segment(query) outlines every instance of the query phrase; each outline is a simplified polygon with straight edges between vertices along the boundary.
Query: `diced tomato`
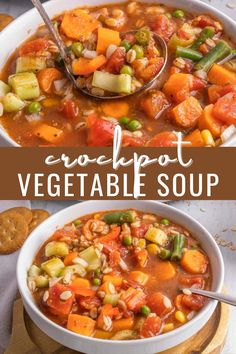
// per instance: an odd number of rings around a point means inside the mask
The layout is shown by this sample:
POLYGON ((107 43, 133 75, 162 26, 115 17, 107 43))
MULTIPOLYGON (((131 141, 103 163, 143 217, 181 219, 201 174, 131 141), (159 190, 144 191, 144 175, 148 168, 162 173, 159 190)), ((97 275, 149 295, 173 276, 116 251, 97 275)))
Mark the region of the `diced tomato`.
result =
POLYGON ((121 298, 126 304, 128 309, 132 311, 137 312, 141 309, 139 308, 145 304, 145 302, 146 294, 140 289, 129 288, 129 289, 124 292, 121 296, 121 298))
POLYGON ((23 44, 19 50, 19 54, 20 56, 24 56, 28 55, 28 56, 32 55, 32 56, 37 54, 39 52, 47 50, 49 46, 49 42, 48 39, 44 38, 37 38, 39 39, 35 39, 24 44, 23 44))
POLYGON ((65 117, 69 119, 74 119, 78 116, 79 110, 78 106, 77 106, 75 101, 71 100, 65 100, 62 104, 62 112, 65 117))
POLYGON ((87 142, 89 146, 112 146, 113 142, 114 133, 115 125, 113 122, 103 119, 99 118, 96 117, 96 115, 92 115, 87 118, 88 133, 88 137, 87 142))
POLYGON ((199 288, 203 288, 205 283, 204 278, 200 276, 191 276, 193 277, 187 276, 181 276, 179 280, 181 284, 182 284, 188 287, 192 287, 193 286, 199 288))
POLYGON ((192 82, 191 87, 190 87, 192 91, 193 91, 197 90, 196 91, 203 89, 207 87, 207 82, 202 80, 203 79, 198 78, 194 76, 192 78, 192 82))
POLYGON ((119 266, 121 259, 121 255, 119 251, 115 250, 114 250, 110 253, 109 260, 109 264, 111 268, 115 268, 119 266))
POLYGON ((159 72, 163 66, 164 64, 164 58, 162 57, 157 57, 159 58, 154 58, 150 59, 148 66, 140 73, 140 77, 146 82, 147 82, 153 79, 159 72))
POLYGON ((167 132, 163 132, 159 133, 152 138, 147 144, 148 147, 175 147, 177 146, 175 142, 178 140, 176 134, 166 131, 167 132))
POLYGON ((140 223, 142 224, 138 227, 133 227, 131 226, 132 231, 132 235, 137 238, 143 238, 147 231, 149 227, 150 226, 146 223, 140 223))
POLYGON ((164 93, 160 91, 156 90, 152 90, 147 93, 142 99, 140 103, 140 108, 145 112, 148 117, 149 118, 154 119, 158 119, 162 114, 170 105, 170 104, 164 93))
POLYGON ((56 231, 53 236, 53 240, 59 240, 59 239, 63 241, 65 238, 65 242, 71 243, 71 240, 70 239, 75 237, 76 236, 74 231, 69 229, 68 230, 64 229, 60 229, 56 231))
POLYGON ((160 318, 160 317, 155 316, 157 317, 148 317, 143 324, 140 330, 140 333, 141 337, 146 338, 157 336, 161 331, 162 326, 162 322, 160 318))
POLYGON ((150 26, 152 30, 161 36, 166 40, 169 40, 170 38, 174 33, 176 29, 176 25, 174 21, 166 16, 162 14, 159 14, 161 15, 157 15, 154 19, 151 19, 151 21, 150 26))
POLYGON ((183 305, 194 311, 198 311, 204 306, 205 302, 206 301, 204 297, 200 295, 184 295, 182 299, 182 301, 183 305))
POLYGON ((190 33, 186 31, 182 28, 180 28, 177 32, 177 36, 181 39, 187 40, 191 39, 193 35, 190 33))
POLYGON ((229 93, 222 97, 218 99, 213 108, 212 113, 215 118, 229 125, 232 124, 236 125, 236 92, 231 92, 233 93, 229 93))
POLYGON ((211 103, 215 103, 219 98, 227 94, 227 93, 234 92, 236 93, 236 85, 227 85, 223 86, 219 85, 213 85, 208 88, 208 93, 209 99, 211 103))
POLYGON ((220 30, 216 25, 215 21, 210 17, 206 15, 201 15, 197 17, 192 22, 194 26, 202 28, 209 27, 207 26, 214 27, 216 30, 217 33, 220 30))
POLYGON ((66 286, 62 284, 58 283, 48 289, 49 293, 49 296, 46 302, 47 306, 52 310, 52 313, 59 315, 67 315, 70 313, 73 303, 75 296, 73 292, 66 286), (69 299, 65 300, 64 301, 60 299, 60 295, 64 292, 70 290, 71 292, 71 296, 69 299))
POLYGON ((144 146, 147 140, 146 136, 144 135, 140 137, 135 136, 133 133, 127 131, 123 131, 122 140, 122 146, 128 147, 137 147, 144 146))
POLYGON ((155 293, 154 293, 147 296, 146 301, 147 305, 150 307, 151 311, 156 313, 158 316, 163 317, 164 317, 172 312, 174 308, 173 305, 168 297, 163 294, 159 292, 155 293))
POLYGON ((189 310, 189 308, 184 305, 182 299, 183 301, 183 298, 184 294, 179 294, 179 296, 178 294, 174 300, 174 303, 176 308, 181 311, 188 312, 189 310))
POLYGON ((100 298, 96 297, 83 297, 79 299, 79 304, 83 309, 90 310, 95 307, 98 308, 100 305, 101 307, 101 302, 100 298))
POLYGON ((114 74, 119 74, 122 67, 125 63, 126 52, 121 48, 117 48, 115 51, 108 60, 105 66, 106 71, 107 71, 114 74))

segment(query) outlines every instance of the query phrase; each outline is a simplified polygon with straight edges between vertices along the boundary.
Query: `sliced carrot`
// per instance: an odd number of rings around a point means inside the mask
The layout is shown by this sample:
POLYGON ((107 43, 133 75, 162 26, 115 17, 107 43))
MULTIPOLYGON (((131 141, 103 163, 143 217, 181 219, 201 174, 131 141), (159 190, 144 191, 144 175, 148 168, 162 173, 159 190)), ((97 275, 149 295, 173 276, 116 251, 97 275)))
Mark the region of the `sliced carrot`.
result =
POLYGON ((47 142, 54 143, 59 140, 62 136, 63 134, 63 130, 50 126, 46 124, 42 124, 34 130, 34 135, 35 135, 40 138, 46 140, 47 142))
POLYGON ((95 291, 91 289, 91 286, 89 280, 82 278, 75 278, 70 285, 70 287, 75 294, 78 295, 82 296, 87 297, 95 296, 96 292, 95 291))
POLYGON ((118 46, 119 46, 121 41, 120 37, 120 33, 117 31, 102 27, 98 28, 98 34, 97 47, 96 49, 99 54, 105 54, 108 47, 112 44, 118 46))
POLYGON ((181 265, 186 272, 193 274, 203 274, 206 272, 208 264, 208 260, 204 254, 197 250, 186 250, 183 255, 182 259, 181 260, 181 265))
POLYGON ((173 305, 168 297, 163 294, 159 292, 155 292, 157 293, 153 293, 147 296, 146 301, 147 305, 150 307, 151 311, 156 313, 159 316, 164 316, 173 311, 173 305))
POLYGON ((53 91, 53 85, 54 81, 59 80, 60 80, 63 78, 63 74, 58 70, 55 68, 45 68, 39 72, 37 76, 40 87, 44 92, 48 93, 52 93, 53 91))
POLYGON ((157 267, 155 269, 155 275, 158 281, 163 280, 168 280, 174 278, 176 274, 176 270, 174 266, 171 262, 167 261, 161 261, 163 262, 159 262, 157 267))
POLYGON ((148 276, 147 274, 140 271, 131 271, 128 275, 128 279, 133 281, 140 285, 145 285, 147 282, 149 278, 149 274, 148 276))
POLYGON ((61 101, 60 99, 54 98, 46 98, 48 99, 44 99, 42 102, 42 103, 45 108, 51 108, 59 105, 61 101))
POLYGON ((185 145, 188 147, 203 147, 205 144, 200 131, 201 130, 197 129, 187 135, 183 140, 186 142, 188 142, 189 143, 185 145))
POLYGON ((114 333, 106 331, 100 330, 101 329, 96 329, 95 331, 94 338, 103 339, 110 339, 114 334, 114 333))
POLYGON ((197 123, 202 114, 202 108, 198 100, 191 96, 186 99, 186 100, 182 102, 172 109, 171 113, 174 120, 177 125, 182 127, 185 128, 193 128, 197 123))
POLYGON ((135 256, 139 265, 143 268, 146 266, 148 259, 148 251, 146 249, 143 249, 139 250, 135 252, 135 256))
POLYGON ((73 264, 73 259, 77 257, 78 256, 78 252, 70 252, 64 259, 64 263, 67 267, 68 266, 73 264))
POLYGON ((113 228, 111 232, 104 236, 103 236, 96 240, 100 241, 98 242, 100 243, 107 243, 109 242, 117 239, 120 233, 121 229, 120 227, 116 227, 114 228, 113 228))
POLYGON ((103 277, 103 282, 108 282, 112 283, 116 288, 116 286, 119 287, 121 286, 123 282, 123 278, 118 276, 116 276, 105 274, 103 277))
POLYGON ((212 103, 204 108, 202 115, 199 119, 198 126, 200 130, 206 129, 210 130, 210 131, 214 137, 220 137, 224 124, 213 116, 212 111, 214 106, 212 103))
POLYGON ((222 65, 214 64, 208 73, 208 81, 214 84, 219 85, 225 85, 229 84, 236 85, 236 73, 233 72, 227 69, 223 66, 222 65))
POLYGON ((220 91, 221 91, 223 86, 219 85, 211 85, 208 89, 208 96, 210 103, 215 103, 221 95, 220 96, 220 91))
POLYGON ((67 325, 67 329, 71 330, 72 331, 81 335, 92 337, 94 333, 95 327, 96 322, 90 318, 86 316, 83 316, 75 314, 69 314, 68 319, 67 325))
POLYGON ((106 293, 107 294, 112 294, 113 292, 114 291, 110 289, 113 289, 114 284, 110 281, 106 281, 99 287, 99 291, 102 291, 106 293))
POLYGON ((111 304, 107 304, 102 307, 99 317, 97 319, 97 328, 103 329, 104 325, 104 316, 107 316, 113 319, 113 317, 119 314, 119 309, 117 307, 113 307, 111 304))
POLYGON ((73 39, 82 41, 89 40, 91 33, 99 27, 100 23, 93 17, 91 15, 80 9, 74 9, 76 10, 66 12, 63 18, 60 29, 66 36, 73 39))
POLYGON ((134 325, 134 321, 133 317, 128 317, 130 318, 125 318, 118 320, 114 320, 113 323, 113 331, 118 331, 132 329, 134 325))
POLYGON ((46 51, 49 46, 49 40, 45 38, 39 38, 32 40, 23 44, 20 48, 19 51, 19 55, 22 56, 30 55, 34 55, 39 52, 46 51))
POLYGON ((72 67, 73 73, 76 75, 88 75, 92 73, 105 64, 107 60, 105 56, 103 55, 99 55, 93 59, 89 59, 85 58, 82 57, 74 61, 73 60, 72 67))
POLYGON ((112 101, 114 102, 109 101, 104 103, 103 102, 102 107, 103 113, 107 116, 118 118, 125 116, 127 116, 129 112, 129 105, 127 102, 121 101, 112 101))

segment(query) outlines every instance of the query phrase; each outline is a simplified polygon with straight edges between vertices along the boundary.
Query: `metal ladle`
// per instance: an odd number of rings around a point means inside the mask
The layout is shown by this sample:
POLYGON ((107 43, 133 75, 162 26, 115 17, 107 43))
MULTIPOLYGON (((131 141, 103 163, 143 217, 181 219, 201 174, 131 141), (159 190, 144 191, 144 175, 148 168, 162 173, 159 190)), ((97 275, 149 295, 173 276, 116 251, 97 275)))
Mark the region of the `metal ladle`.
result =
POLYGON ((219 293, 216 292, 199 289, 193 288, 181 288, 180 290, 184 292, 185 294, 185 290, 189 291, 193 294, 202 295, 202 296, 210 298, 216 300, 220 302, 223 302, 233 306, 236 306, 236 298, 232 296, 219 293))
MULTIPOLYGON (((164 62, 163 66, 156 76, 151 80, 132 93, 124 95, 105 96, 101 96, 93 94, 86 90, 78 86, 75 76, 71 73, 71 59, 66 52, 66 48, 58 32, 54 27, 47 13, 39 0, 31 0, 32 3, 38 11, 45 23, 49 31, 54 39, 59 51, 65 69, 65 73, 68 78, 76 89, 91 97, 98 99, 115 99, 127 97, 141 92, 151 86, 164 71, 166 67, 168 59, 168 51, 166 43, 163 38, 156 34, 157 33, 152 33, 153 37, 155 41, 162 49, 163 56, 164 58, 164 62)), ((130 32, 121 33, 122 35, 129 34, 133 34, 138 31, 128 31, 130 32)))

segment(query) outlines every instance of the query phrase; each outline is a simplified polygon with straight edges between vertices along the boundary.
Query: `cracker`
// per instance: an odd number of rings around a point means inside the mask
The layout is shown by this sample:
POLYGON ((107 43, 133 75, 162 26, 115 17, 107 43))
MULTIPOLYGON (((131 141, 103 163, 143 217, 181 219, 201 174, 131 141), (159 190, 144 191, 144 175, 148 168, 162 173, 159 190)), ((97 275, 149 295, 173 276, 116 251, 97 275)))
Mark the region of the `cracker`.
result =
POLYGON ((28 226, 26 222, 22 216, 18 213, 13 211, 7 211, 0 214, 0 254, 7 254, 12 253, 19 249, 23 244, 28 235, 28 226))
POLYGON ((30 233, 40 224, 50 216, 50 215, 46 210, 38 209, 32 209, 32 220, 29 225, 29 233, 30 233))
POLYGON ((11 212, 15 212, 21 215, 25 220, 27 224, 31 224, 30 223, 32 220, 32 214, 31 210, 25 207, 16 207, 9 209, 1 213, 2 214, 8 213, 11 212))

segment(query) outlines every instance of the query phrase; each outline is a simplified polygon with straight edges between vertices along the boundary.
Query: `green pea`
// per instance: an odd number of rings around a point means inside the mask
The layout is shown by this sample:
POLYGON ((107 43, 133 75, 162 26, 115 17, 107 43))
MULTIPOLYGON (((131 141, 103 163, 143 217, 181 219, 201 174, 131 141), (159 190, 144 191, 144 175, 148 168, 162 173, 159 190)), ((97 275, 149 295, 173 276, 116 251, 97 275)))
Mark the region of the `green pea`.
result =
POLYGON ((98 278, 94 278, 93 280, 93 284, 94 286, 98 286, 101 285, 101 280, 98 278))
POLYGON ((149 307, 145 305, 143 305, 142 307, 141 305, 140 311, 142 315, 147 316, 151 313, 151 311, 149 307))
POLYGON ((120 45, 120 46, 125 48, 126 52, 128 52, 131 48, 132 47, 131 43, 127 40, 123 40, 120 45))
POLYGON ((99 276, 101 274, 101 270, 102 269, 98 268, 94 271, 95 276, 99 276))
POLYGON ((127 128, 132 131, 134 131, 138 130, 142 128, 142 124, 137 120, 133 120, 131 121, 127 124, 127 128))
POLYGON ((137 44, 133 45, 132 49, 135 50, 136 54, 136 59, 139 59, 144 57, 144 52, 142 46, 136 45, 137 44))
POLYGON ((123 74, 127 74, 131 76, 132 76, 133 72, 133 70, 130 66, 126 65, 125 65, 121 68, 120 73, 123 74))
POLYGON ((136 34, 135 36, 137 41, 140 45, 147 45, 149 43, 150 37, 150 31, 147 29, 140 29, 136 34))
POLYGON ((29 104, 28 109, 29 113, 33 114, 34 113, 38 113, 40 112, 42 107, 40 103, 38 102, 33 102, 29 104))
POLYGON ((76 226, 82 225, 80 224, 82 223, 81 220, 77 219, 79 220, 76 220, 72 223, 76 226))
POLYGON ((172 13, 172 15, 173 17, 178 18, 183 18, 185 15, 184 11, 180 9, 177 10, 172 13))
POLYGON ((132 245, 132 237, 130 236, 125 236, 123 240, 123 244, 126 246, 128 246, 132 245))
POLYGON ((81 57, 84 49, 83 44, 80 42, 74 42, 71 47, 72 51, 75 55, 77 57, 81 57))
POLYGON ((168 219, 162 219, 161 222, 162 225, 168 226, 170 223, 168 219))
POLYGON ((130 121, 131 119, 128 117, 122 117, 119 119, 119 123, 122 125, 127 125, 130 121))

